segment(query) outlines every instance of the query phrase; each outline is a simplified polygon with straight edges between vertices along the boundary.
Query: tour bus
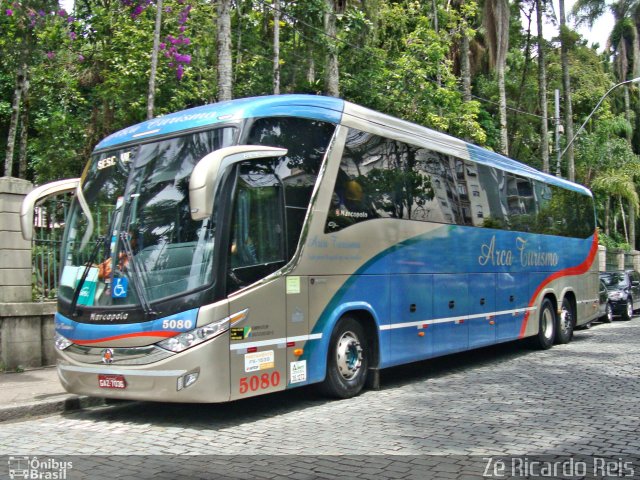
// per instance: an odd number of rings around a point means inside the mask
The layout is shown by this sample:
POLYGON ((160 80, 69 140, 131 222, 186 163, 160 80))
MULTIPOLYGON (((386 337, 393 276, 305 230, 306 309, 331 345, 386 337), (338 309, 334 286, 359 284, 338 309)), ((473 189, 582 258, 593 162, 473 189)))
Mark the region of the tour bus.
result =
POLYGON ((542 349, 570 341, 575 327, 588 323, 598 316, 597 236, 592 195, 587 189, 456 138, 339 99, 307 95, 284 95, 247 98, 207 105, 152 119, 112 134, 98 144, 81 177, 41 185, 25 198, 21 215, 24 238, 32 237, 34 205, 49 195, 74 192, 72 206, 65 223, 55 333, 59 377, 66 391, 99 397, 177 402, 223 402, 316 383, 329 395, 344 399, 358 394, 366 383, 377 384, 380 369, 522 338, 542 349))

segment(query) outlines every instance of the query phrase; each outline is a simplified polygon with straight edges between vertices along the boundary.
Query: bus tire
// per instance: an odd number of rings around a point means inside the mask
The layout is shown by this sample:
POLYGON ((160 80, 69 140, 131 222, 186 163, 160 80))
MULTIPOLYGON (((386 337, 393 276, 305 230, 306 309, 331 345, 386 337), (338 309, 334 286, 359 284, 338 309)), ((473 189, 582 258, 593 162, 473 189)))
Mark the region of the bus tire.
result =
POLYGON ((570 342, 572 338, 575 324, 575 313, 571 302, 566 296, 563 300, 560 314, 557 318, 557 326, 556 330, 555 343, 560 344, 566 344, 570 342))
POLYGON ((546 297, 542 302, 538 319, 539 323, 537 336, 531 337, 533 348, 544 350, 551 348, 555 340, 556 330, 556 312, 552 302, 546 297))
POLYGON ((326 378, 320 387, 322 392, 326 395, 335 398, 345 399, 353 397, 360 393, 365 384, 366 380, 369 361, 369 355, 364 328, 357 320, 349 316, 345 316, 338 323, 334 329, 331 336, 328 353, 326 378))

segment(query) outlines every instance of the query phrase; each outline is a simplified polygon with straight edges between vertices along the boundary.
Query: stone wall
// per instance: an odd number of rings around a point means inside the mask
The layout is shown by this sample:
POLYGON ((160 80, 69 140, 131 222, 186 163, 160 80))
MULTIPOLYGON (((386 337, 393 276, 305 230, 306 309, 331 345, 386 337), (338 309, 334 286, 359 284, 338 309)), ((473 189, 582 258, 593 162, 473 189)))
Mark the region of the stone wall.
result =
POLYGON ((23 198, 34 188, 30 182, 12 177, 0 177, 0 369, 14 370, 55 364, 54 347, 54 323, 55 303, 32 303, 32 277, 31 242, 23 239, 20 228, 20 211, 23 198))
POLYGON ((22 201, 27 194, 34 188, 30 182, 12 177, 0 177, 0 303, 30 302, 32 298, 32 290, 31 242, 22 238, 20 227, 20 212, 22 201))
POLYGON ((0 303, 0 366, 7 370, 14 370, 55 364, 54 327, 54 316, 57 304, 53 302, 45 303, 0 303))

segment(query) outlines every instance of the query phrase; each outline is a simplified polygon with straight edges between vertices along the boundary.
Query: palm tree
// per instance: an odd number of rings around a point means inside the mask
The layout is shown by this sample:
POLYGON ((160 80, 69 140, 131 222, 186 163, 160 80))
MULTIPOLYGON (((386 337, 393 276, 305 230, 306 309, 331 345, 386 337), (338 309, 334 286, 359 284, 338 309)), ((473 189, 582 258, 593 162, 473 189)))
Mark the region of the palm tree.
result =
POLYGON ((148 90, 147 111, 147 119, 152 119, 154 116, 155 92, 155 87, 157 71, 158 59, 160 40, 162 17, 162 0, 157 0, 156 5, 156 13, 154 35, 151 59, 151 67, 148 90))
POLYGON ((548 120, 547 97, 547 79, 545 59, 545 41, 543 35, 543 16, 544 0, 535 0, 537 29, 538 65, 538 78, 539 104, 541 115, 541 127, 540 132, 541 136, 540 147, 543 166, 543 172, 549 173, 549 157, 548 134, 548 120))
POLYGON ((231 0, 220 0, 217 7, 217 24, 218 46, 218 101, 232 100, 232 90, 233 86, 232 75, 231 33, 231 19, 230 14, 231 4, 231 0))
MULTIPOLYGON (((593 190, 604 193, 609 197, 617 198, 620 206, 624 232, 626 241, 634 249, 634 235, 635 229, 631 229, 632 231, 628 233, 623 204, 623 198, 628 203, 630 208, 629 213, 630 225, 635 224, 635 212, 639 210, 640 204, 634 181, 634 172, 627 169, 613 169, 604 172, 595 178, 591 185, 593 190)), ((608 224, 605 229, 608 230, 608 224)))
MULTIPOLYGON (((615 70, 619 82, 623 82, 629 79, 629 74, 633 78, 640 75, 640 37, 638 33, 638 25, 633 17, 640 19, 640 0, 621 0, 609 5, 603 0, 578 0, 574 7, 578 20, 592 26, 594 21, 609 9, 614 17, 614 25, 608 41, 607 50, 612 50, 615 70)), ((630 202, 629 207, 631 247, 635 249, 635 220, 637 208, 637 202, 630 202)), ((628 84, 623 86, 625 115, 626 120, 631 123, 631 113, 630 90, 628 84)), ((630 128, 627 135, 627 141, 633 142, 630 128)), ((638 106, 640 110, 640 101, 638 106)))
MULTIPOLYGON (((568 28, 566 25, 566 17, 565 13, 564 0, 559 0, 560 33, 561 49, 561 59, 564 99, 565 127, 566 139, 573 139, 573 119, 572 106, 571 89, 568 54, 569 49, 568 28)), ((571 181, 575 181, 575 165, 573 144, 570 144, 567 150, 568 178, 571 181)))
POLYGON ((497 76, 499 95, 500 150, 504 155, 508 155, 508 143, 507 112, 505 82, 505 76, 506 58, 509 42, 509 21, 510 13, 508 0, 485 0, 483 11, 483 22, 489 54, 489 60, 491 65, 495 67, 497 76))
POLYGON ((337 38, 336 15, 343 12, 345 5, 345 0, 325 0, 324 27, 325 34, 328 40, 328 49, 326 65, 326 91, 329 96, 339 97, 339 74, 338 53, 337 38))

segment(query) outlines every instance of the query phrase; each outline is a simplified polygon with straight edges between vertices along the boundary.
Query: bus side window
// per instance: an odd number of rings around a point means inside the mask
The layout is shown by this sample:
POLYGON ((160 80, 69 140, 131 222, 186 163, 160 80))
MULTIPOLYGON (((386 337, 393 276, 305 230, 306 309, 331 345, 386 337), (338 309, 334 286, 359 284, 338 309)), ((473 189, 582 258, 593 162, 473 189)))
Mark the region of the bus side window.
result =
POLYGON ((248 285, 281 268, 286 262, 284 228, 284 205, 282 187, 271 165, 247 162, 239 165, 240 171, 233 201, 233 213, 228 254, 228 268, 229 292, 248 285))

